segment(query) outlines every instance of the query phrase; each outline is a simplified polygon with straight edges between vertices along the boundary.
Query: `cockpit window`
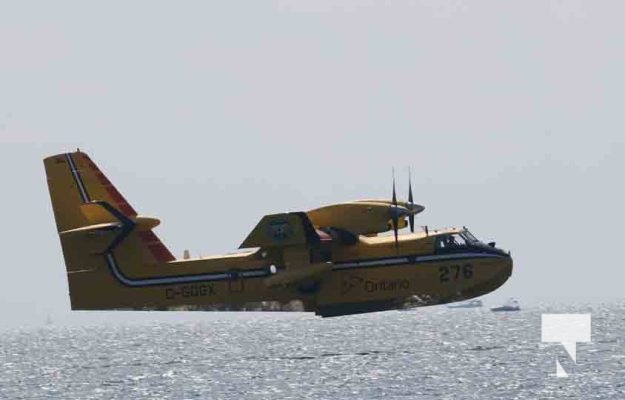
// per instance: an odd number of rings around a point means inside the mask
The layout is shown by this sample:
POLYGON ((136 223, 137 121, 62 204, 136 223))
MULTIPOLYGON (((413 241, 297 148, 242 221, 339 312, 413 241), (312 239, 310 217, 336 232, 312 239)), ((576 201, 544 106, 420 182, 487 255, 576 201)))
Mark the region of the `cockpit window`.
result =
POLYGON ((459 233, 455 233, 451 234, 442 235, 437 238, 436 243, 437 248, 442 249, 447 249, 465 246, 467 245, 467 241, 463 235, 459 233))
POLYGON ((478 242, 478 239, 473 235, 466 229, 460 233, 465 238, 467 242, 471 243, 472 242, 478 242))

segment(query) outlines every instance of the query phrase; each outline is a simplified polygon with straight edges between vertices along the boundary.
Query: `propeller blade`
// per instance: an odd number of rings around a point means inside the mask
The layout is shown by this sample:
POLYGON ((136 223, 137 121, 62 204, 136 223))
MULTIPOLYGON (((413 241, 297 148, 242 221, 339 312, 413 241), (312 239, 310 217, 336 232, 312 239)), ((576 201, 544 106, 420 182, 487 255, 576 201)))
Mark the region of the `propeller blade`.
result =
MULTIPOLYGON (((408 199, 409 207, 408 207, 410 211, 413 211, 414 205, 413 199, 413 195, 411 181, 411 171, 409 167, 409 190, 408 199)), ((414 214, 411 213, 409 216, 409 224, 411 233, 414 233, 414 220, 415 222, 414 214)))
POLYGON ((411 184, 411 171, 409 168, 409 188, 408 201, 411 206, 414 204, 413 199, 413 194, 411 184))
MULTIPOLYGON (((397 252, 399 248, 398 239, 398 229, 396 223, 394 226, 394 233, 395 245, 397 252)), ((394 219, 397 220, 397 218, 394 219)))
POLYGON ((393 169, 393 177, 392 206, 392 216, 394 236, 395 240, 395 246, 397 251, 399 247, 398 242, 398 224, 399 220, 398 211, 398 207, 396 195, 396 187, 395 182, 394 167, 393 169))
POLYGON ((397 207, 397 203, 396 192, 395 182, 394 169, 393 170, 393 179, 392 196, 392 202, 394 207, 397 207))

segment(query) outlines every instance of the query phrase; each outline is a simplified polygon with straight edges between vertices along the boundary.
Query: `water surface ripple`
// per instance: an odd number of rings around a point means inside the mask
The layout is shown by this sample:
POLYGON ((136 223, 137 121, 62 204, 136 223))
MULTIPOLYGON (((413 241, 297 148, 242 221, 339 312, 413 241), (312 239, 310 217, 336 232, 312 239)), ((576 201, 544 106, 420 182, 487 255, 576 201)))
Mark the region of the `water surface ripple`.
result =
POLYGON ((188 321, 145 321, 110 324, 105 322, 83 326, 51 326, 39 329, 4 330, 0 332, 0 399, 126 399, 133 398, 170 399, 552 399, 625 399, 625 303, 606 303, 591 305, 533 307, 517 313, 493 313, 486 309, 451 309, 436 307, 325 319, 302 313, 205 313, 188 321), (562 346, 540 344, 541 315, 545 313, 592 313, 592 343, 577 344, 577 365, 566 354, 562 346), (556 357, 569 374, 569 378, 554 378, 556 357))

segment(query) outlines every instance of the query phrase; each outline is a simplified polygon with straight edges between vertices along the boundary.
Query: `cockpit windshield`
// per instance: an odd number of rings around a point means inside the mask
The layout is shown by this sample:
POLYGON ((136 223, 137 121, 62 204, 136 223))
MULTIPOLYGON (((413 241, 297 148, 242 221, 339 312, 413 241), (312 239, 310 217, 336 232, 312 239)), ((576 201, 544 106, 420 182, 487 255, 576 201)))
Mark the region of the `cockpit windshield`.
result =
POLYGON ((461 235, 465 238, 468 243, 477 242, 479 241, 472 233, 465 228, 460 234, 461 235))
POLYGON ((452 233, 438 236, 436 240, 436 245, 437 249, 449 249, 460 248, 465 247, 473 243, 480 242, 466 229, 460 232, 452 233))
POLYGON ((448 234, 442 235, 437 238, 437 247, 440 249, 446 249, 464 246, 466 246, 466 241, 464 237, 458 233, 454 233, 452 234, 448 234))

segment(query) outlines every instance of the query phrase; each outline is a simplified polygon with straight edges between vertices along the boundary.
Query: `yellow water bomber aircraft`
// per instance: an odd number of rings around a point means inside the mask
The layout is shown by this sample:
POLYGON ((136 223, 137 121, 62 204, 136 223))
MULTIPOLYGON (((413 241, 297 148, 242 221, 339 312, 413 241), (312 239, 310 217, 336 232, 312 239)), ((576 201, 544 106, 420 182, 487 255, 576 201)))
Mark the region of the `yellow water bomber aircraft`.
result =
POLYGON ((306 310, 327 317, 401 308, 407 301, 420 306, 440 304, 468 299, 493 291, 508 279, 513 269, 510 253, 478 240, 466 228, 428 229, 414 233, 414 216, 425 209, 414 202, 410 184, 408 202, 397 202, 394 179, 392 200, 361 200, 330 205, 305 212, 290 212, 264 216, 239 247, 246 252, 191 259, 177 260, 152 230, 161 222, 156 218, 139 215, 86 153, 79 151, 47 157, 44 161, 50 194, 67 270, 72 310, 166 309, 178 306, 224 304, 236 306, 251 302, 274 301, 285 303, 300 300, 306 310), (412 233, 398 234, 398 230, 408 226, 412 233), (378 235, 393 230, 393 235, 378 235))

